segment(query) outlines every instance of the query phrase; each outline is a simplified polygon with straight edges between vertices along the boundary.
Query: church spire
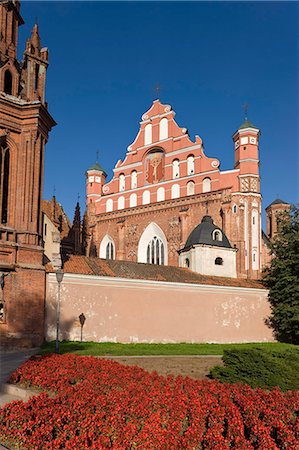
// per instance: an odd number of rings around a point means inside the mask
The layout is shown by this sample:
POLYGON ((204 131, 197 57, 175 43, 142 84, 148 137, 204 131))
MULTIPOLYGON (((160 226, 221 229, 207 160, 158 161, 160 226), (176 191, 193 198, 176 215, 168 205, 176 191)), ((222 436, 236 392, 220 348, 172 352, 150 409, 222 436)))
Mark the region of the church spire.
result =
POLYGON ((31 36, 26 42, 26 49, 24 53, 22 73, 22 79, 24 87, 22 93, 22 97, 28 101, 40 100, 44 104, 45 97, 46 70, 48 66, 48 48, 42 48, 37 24, 35 24, 32 31, 31 36))
POLYGON ((3 64, 9 59, 16 59, 17 46, 18 40, 18 27, 24 23, 23 19, 20 15, 20 1, 16 0, 2 0, 0 3, 0 60, 3 64))

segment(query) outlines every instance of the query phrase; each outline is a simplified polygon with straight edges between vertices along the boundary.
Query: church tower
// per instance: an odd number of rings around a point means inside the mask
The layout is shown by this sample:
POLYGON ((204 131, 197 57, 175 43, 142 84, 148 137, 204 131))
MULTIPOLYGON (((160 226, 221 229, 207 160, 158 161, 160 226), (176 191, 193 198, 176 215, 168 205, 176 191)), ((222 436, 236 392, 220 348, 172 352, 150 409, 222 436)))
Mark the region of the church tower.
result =
POLYGON ((260 130, 245 118, 244 122, 233 135, 234 146, 235 150, 235 169, 239 170, 238 177, 238 192, 234 193, 233 196, 235 203, 234 207, 239 208, 240 214, 238 221, 238 229, 239 267, 239 271, 249 278, 259 278, 262 266, 261 257, 262 250, 261 249, 261 201, 259 167, 259 153, 258 149, 260 130))
POLYGON ((43 317, 45 286, 45 272, 43 264, 43 249, 41 223, 41 206, 44 164, 44 147, 48 139, 48 134, 55 123, 48 111, 45 99, 45 84, 48 61, 48 50, 41 47, 37 25, 34 26, 31 37, 27 41, 22 63, 17 60, 18 27, 24 23, 20 13, 20 2, 16 0, 3 0, 0 5, 0 272, 3 276, 4 281, 0 294, 1 311, 0 328, 1 338, 22 339, 23 343, 34 344, 41 342, 43 334, 43 317))

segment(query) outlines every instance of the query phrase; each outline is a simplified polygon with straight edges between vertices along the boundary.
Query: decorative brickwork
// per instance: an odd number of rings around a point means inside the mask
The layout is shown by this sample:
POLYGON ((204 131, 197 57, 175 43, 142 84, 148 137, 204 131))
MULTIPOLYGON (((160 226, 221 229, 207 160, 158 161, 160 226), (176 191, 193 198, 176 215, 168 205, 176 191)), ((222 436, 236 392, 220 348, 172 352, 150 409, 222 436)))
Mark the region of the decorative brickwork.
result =
MULTIPOLYGON (((215 224, 222 228, 233 246, 237 247, 237 276, 244 278, 259 278, 263 264, 263 257, 261 233, 261 198, 259 180, 259 168, 258 151, 259 129, 247 121, 240 127, 233 136, 235 152, 235 166, 233 170, 220 171, 220 163, 218 159, 206 156, 201 138, 196 135, 194 143, 189 136, 186 128, 180 128, 175 121, 175 114, 170 105, 163 105, 159 100, 155 100, 151 108, 142 117, 139 131, 133 143, 128 146, 126 158, 117 162, 112 180, 106 184, 106 172, 97 164, 86 172, 87 211, 89 226, 89 236, 92 236, 92 252, 100 256, 99 248, 108 234, 115 244, 116 259, 136 261, 140 261, 140 239, 149 224, 155 223, 167 239, 168 265, 179 266, 178 250, 183 248, 188 236, 206 214, 212 216, 215 224)), ((89 242, 87 246, 87 255, 91 255, 89 242)))
POLYGON ((48 133, 55 124, 47 109, 44 97, 46 68, 48 64, 48 49, 41 48, 37 25, 35 25, 31 37, 27 41, 22 64, 16 59, 17 51, 18 26, 24 24, 20 14, 20 2, 4 0, 0 5, 0 138, 1 145, 0 164, 2 170, 0 196, 1 211, 0 238, 0 272, 6 275, 2 292, 5 313, 4 320, 0 323, 1 343, 13 340, 21 340, 23 344, 38 344, 43 340, 44 324, 45 274, 43 263, 41 198, 44 166, 44 146, 48 139, 48 133))

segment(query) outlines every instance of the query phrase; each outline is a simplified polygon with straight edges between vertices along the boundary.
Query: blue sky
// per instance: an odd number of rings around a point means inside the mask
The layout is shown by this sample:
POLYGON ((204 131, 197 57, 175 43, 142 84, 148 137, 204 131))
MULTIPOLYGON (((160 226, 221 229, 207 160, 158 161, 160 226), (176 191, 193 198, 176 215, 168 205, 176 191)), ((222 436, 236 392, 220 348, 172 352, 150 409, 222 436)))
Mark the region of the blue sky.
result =
POLYGON ((292 2, 47 2, 32 2, 22 1, 21 10, 25 23, 20 29, 19 50, 24 51, 25 42, 37 17, 43 46, 48 46, 50 54, 46 95, 50 112, 58 124, 52 131, 46 148, 45 167, 44 198, 51 198, 55 186, 56 197, 72 220, 79 192, 82 211, 85 205, 85 170, 95 162, 98 149, 100 163, 111 177, 113 168, 119 158, 123 159, 128 145, 133 141, 139 128, 140 118, 156 97, 155 87, 157 83, 161 86, 159 97, 163 103, 170 103, 177 114, 176 119, 180 126, 188 128, 191 139, 198 133, 204 141, 206 154, 221 159, 221 169, 233 168, 233 145, 231 137, 244 119, 243 104, 249 103, 248 118, 261 129, 260 148, 262 194, 264 208, 277 196, 292 203, 298 202, 298 3, 292 2))

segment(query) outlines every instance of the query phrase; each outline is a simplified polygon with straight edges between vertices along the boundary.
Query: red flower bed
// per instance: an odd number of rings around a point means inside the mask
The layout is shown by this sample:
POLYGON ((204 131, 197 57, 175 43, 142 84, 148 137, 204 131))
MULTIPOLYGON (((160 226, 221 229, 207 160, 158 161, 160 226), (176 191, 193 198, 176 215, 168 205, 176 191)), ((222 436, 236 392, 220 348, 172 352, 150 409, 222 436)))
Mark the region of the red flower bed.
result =
POLYGON ((0 410, 0 440, 11 440, 22 448, 31 450, 62 449, 82 450, 87 449, 150 449, 154 450, 209 449, 257 449, 261 450, 284 449, 299 449, 299 393, 292 391, 283 394, 277 389, 268 392, 239 385, 225 385, 215 381, 199 381, 184 377, 163 377, 154 373, 150 374, 140 368, 124 366, 112 361, 73 355, 52 355, 30 360, 14 373, 10 381, 27 387, 38 388, 57 393, 53 399, 45 392, 27 402, 13 402, 0 410))

